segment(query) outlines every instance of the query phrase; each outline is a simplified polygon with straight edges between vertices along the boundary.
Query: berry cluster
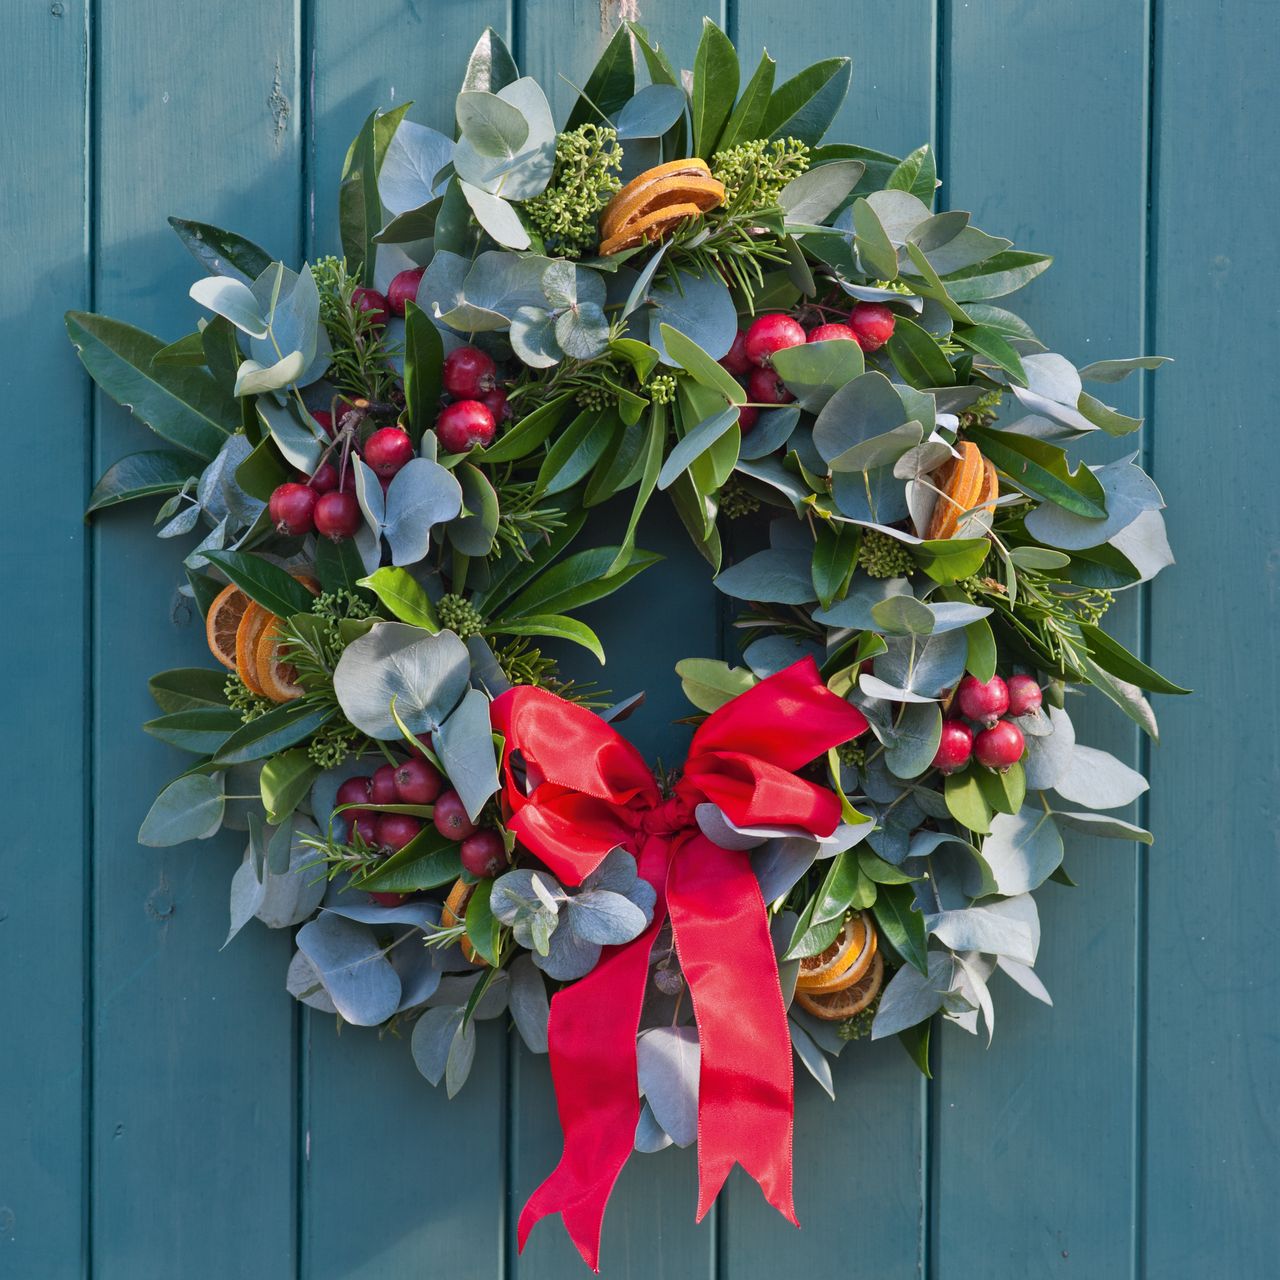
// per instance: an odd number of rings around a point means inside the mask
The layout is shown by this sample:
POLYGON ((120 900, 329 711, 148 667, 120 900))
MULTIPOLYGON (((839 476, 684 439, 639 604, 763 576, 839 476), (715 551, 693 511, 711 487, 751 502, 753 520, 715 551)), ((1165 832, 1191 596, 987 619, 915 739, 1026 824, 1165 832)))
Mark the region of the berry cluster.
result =
MULTIPOLYGON (((432 806, 431 822, 442 837, 458 844, 463 870, 477 878, 493 878, 507 865, 507 853, 501 834, 493 828, 479 828, 470 820, 458 792, 446 788, 446 779, 430 762, 416 755, 397 764, 384 764, 371 775, 350 777, 337 789, 336 802, 352 836, 356 833, 367 847, 390 854, 404 848, 425 829, 425 820, 409 814, 376 811, 362 806, 407 805, 432 806)), ((407 895, 396 893, 371 893, 381 905, 398 905, 407 895)))
POLYGON ((736 335, 728 353, 720 360, 720 364, 744 385, 752 403, 742 406, 738 425, 744 434, 750 431, 757 421, 760 406, 780 405, 793 400, 794 396, 772 368, 772 360, 777 351, 811 342, 843 340, 854 341, 867 353, 880 349, 894 333, 895 314, 881 303, 858 302, 850 312, 847 323, 822 323, 807 332, 798 319, 784 313, 768 313, 757 317, 748 328, 736 335))
MULTIPOLYGON (((312 416, 332 440, 311 477, 302 476, 276 487, 269 500, 269 515, 279 534, 300 536, 313 532, 340 542, 358 532, 362 519, 348 462, 355 451, 378 477, 384 489, 415 454, 413 440, 401 423, 377 425, 381 413, 396 414, 396 405, 379 406, 361 398, 337 400, 332 411, 314 411, 312 416)), ((499 423, 512 417, 505 392, 499 388, 494 359, 475 346, 462 346, 451 351, 443 360, 443 387, 450 400, 438 414, 434 430, 444 453, 463 453, 492 443, 499 423)), ((352 303, 379 325, 385 325, 391 315, 403 316, 408 302, 414 300, 424 270, 416 267, 397 274, 385 294, 363 287, 353 290, 352 303)))
POLYGON ((1018 674, 1006 680, 997 675, 985 683, 967 674, 957 687, 955 701, 963 718, 953 717, 944 720, 939 747, 932 763, 945 775, 964 769, 973 758, 985 767, 1004 773, 1021 759, 1026 748, 1022 730, 1009 718, 1033 714, 1042 706, 1042 691, 1033 676, 1018 674), (979 726, 976 734, 969 721, 979 726))

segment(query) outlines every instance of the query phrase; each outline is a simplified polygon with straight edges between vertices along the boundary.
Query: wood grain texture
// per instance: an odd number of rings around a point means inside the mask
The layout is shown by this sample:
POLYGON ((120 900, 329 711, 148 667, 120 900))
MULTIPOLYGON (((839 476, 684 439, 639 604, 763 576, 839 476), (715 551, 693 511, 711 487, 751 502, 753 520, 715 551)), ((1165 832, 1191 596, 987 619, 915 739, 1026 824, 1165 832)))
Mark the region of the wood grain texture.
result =
MULTIPOLYGON (((336 1027, 336 1019, 307 1010, 303 1015, 303 1191, 300 1228, 303 1273, 311 1280, 348 1280, 405 1275, 498 1275, 504 1247, 505 1032, 499 1023, 481 1028, 476 1065, 463 1093, 452 1101, 417 1074, 406 1034, 394 1038, 363 1027, 336 1027)), ((452 132, 451 105, 472 45, 485 24, 509 35, 505 6, 492 3, 449 4, 380 0, 358 5, 319 4, 312 18, 309 66, 314 110, 308 141, 315 162, 309 173, 308 205, 315 213, 309 255, 337 252, 337 178, 346 148, 373 106, 388 108, 412 98, 411 119, 452 132)))
POLYGON ((1274 110, 1267 85, 1280 53, 1280 31, 1273 6, 1254 0, 1219 6, 1172 0, 1159 4, 1155 222, 1155 342, 1183 358, 1167 380, 1154 379, 1153 473, 1169 505, 1170 532, 1180 561, 1152 590, 1150 640, 1152 659, 1198 691, 1164 711, 1164 745, 1151 753, 1150 822, 1167 840, 1151 858, 1143 1078, 1146 1088, 1142 1258, 1147 1276, 1271 1274, 1280 1243, 1274 1191, 1280 1176, 1276 1099, 1280 1089, 1280 964, 1273 941, 1280 888, 1277 723, 1280 711, 1275 642, 1280 525, 1274 494, 1275 440, 1268 409, 1280 391, 1275 362, 1265 356, 1279 341, 1276 254, 1253 261, 1252 246, 1270 240, 1280 185, 1274 160, 1274 110))
MULTIPOLYGON (((39 604, 39 624, 5 631, 0 679, 8 776, 20 781, 0 908, 0 1277, 65 1277, 546 1280, 585 1273, 557 1221, 542 1224, 517 1260, 513 1218, 560 1151, 548 1066, 489 1023, 467 1091, 451 1104, 416 1075, 406 1044, 296 1010, 282 987, 290 940, 252 924, 224 953, 226 894, 243 836, 162 852, 136 846, 139 819, 184 758, 140 734, 152 671, 206 660, 197 619, 177 595, 177 564, 141 509, 81 524, 85 487, 116 456, 150 444, 146 430, 89 390, 62 335, 61 311, 91 305, 171 338, 191 329, 198 313, 183 291, 199 271, 162 222, 169 212, 230 226, 290 260, 336 247, 336 179, 346 145, 371 107, 415 99, 412 118, 448 131, 465 55, 485 23, 503 31, 564 113, 595 58, 624 9, 689 66, 702 14, 669 0, 263 0, 252 8, 82 0, 12 0, 2 24, 11 58, 0 143, 9 182, 0 248, 0 384, 11 412, 39 385, 40 447, 59 483, 14 485, 0 512, 6 598, 39 604)), ((1122 638, 1199 693, 1160 704, 1164 745, 1150 752, 1149 855, 1119 843, 1074 843, 1067 858, 1083 888, 1046 890, 1041 970, 1058 1004, 1047 1011, 1003 984, 993 1049, 946 1028, 931 1095, 895 1044, 851 1047, 836 1069, 837 1102, 798 1080, 798 1234, 736 1173, 720 1209, 696 1228, 693 1152, 634 1158, 605 1221, 607 1277, 738 1280, 806 1274, 1001 1280, 1060 1274, 1140 1280, 1270 1274, 1280 1242, 1275 1214, 1280 967, 1271 944, 1277 875, 1275 591, 1280 535, 1271 486, 1275 263, 1272 74, 1280 48, 1280 16, 1270 0, 1158 0, 1049 6, 1017 0, 803 0, 788 10, 740 0, 714 9, 750 60, 767 44, 783 76, 818 56, 853 55, 854 87, 832 134, 901 154, 940 131, 942 205, 972 210, 977 225, 1057 255, 1057 267, 1025 294, 1028 319, 1075 361, 1158 349, 1181 363, 1105 391, 1125 412, 1151 411, 1147 449, 1165 496, 1178 566, 1115 614, 1122 638)), ((672 665, 679 656, 725 653, 722 604, 660 496, 638 540, 668 559, 591 613, 612 660, 577 670, 623 696, 646 687, 650 699, 627 729, 648 756, 678 757, 688 736, 672 665)), ((1110 709, 1089 706, 1075 717, 1088 740, 1145 765, 1136 736, 1110 709)), ((603 512, 598 536, 615 534, 619 515, 603 512)))
MULTIPOLYGON (((176 594, 181 571, 171 549, 156 547, 150 513, 139 509, 95 525, 94 796, 95 889, 93 1163, 93 1267, 99 1276, 289 1275, 294 1265, 294 1115, 292 1003, 283 986, 291 946, 286 935, 248 928, 224 953, 227 893, 245 838, 233 831, 203 844, 162 851, 138 848, 136 830, 160 784, 184 769, 188 758, 143 736, 135 726, 152 714, 145 682, 153 671, 208 662, 200 616, 176 594)), ((229 21, 225 11, 142 0, 131 5, 99 5, 96 33, 99 170, 97 306, 170 339, 192 329, 199 312, 184 291, 200 271, 163 222, 169 212, 227 225, 286 256, 298 253, 299 155, 295 128, 295 8, 285 0, 265 0, 250 22, 229 21)), ((148 447, 149 433, 114 405, 105 404, 95 453, 99 468, 131 449, 148 447)))
MULTIPOLYGON (((932 1275, 960 1280, 975 1274, 1011 1280, 1071 1267, 1086 1275, 1128 1276, 1131 1262, 1137 1109, 1132 1069, 1136 999, 1136 926, 1142 909, 1137 845, 1072 837, 1068 841, 1067 864, 1080 889, 1049 885, 1037 895, 1044 939, 1037 968, 1056 1003, 1047 1009, 1001 978, 996 983, 998 1022, 993 1046, 947 1026, 939 1037, 932 1275), (980 1176, 981 1202, 958 1190, 980 1176)), ((1047 344, 1081 366, 1107 352, 1126 356, 1144 350, 1147 28, 1145 5, 1083 0, 1069 10, 1019 5, 1015 21, 1006 6, 950 6, 944 37, 945 133, 940 161, 944 207, 970 210, 978 227, 1056 256, 1053 268, 1011 301, 1047 344)), ((1140 766, 1138 731, 1108 703, 1090 698, 1070 709, 1080 739, 1140 766)), ((1108 617, 1108 628, 1135 651, 1139 642, 1138 593, 1131 591, 1108 617)), ((1100 389, 1128 413, 1139 412, 1140 382, 1100 389)), ((1106 439, 1086 452, 1093 463, 1124 455, 1138 445, 1106 439)), ((1161 832, 1156 857, 1166 856, 1176 833, 1161 832)))
POLYGON ((0 137, 0 164, 19 197, 6 203, 0 260, 0 344, 10 356, 0 366, 0 391, 30 441, 34 436, 49 487, 11 486, 0 511, 6 596, 35 603, 28 625, 7 628, 0 674, 3 774, 10 781, 5 874, 0 889, 0 1111, 0 1275, 80 1276, 86 1209, 82 1172, 86 1056, 78 1012, 87 996, 85 912, 88 817, 88 669, 89 638, 87 532, 82 517, 91 435, 90 400, 61 322, 62 309, 88 306, 87 221, 87 14, 82 0, 51 14, 48 4, 24 4, 4 21, 12 77, 0 137))

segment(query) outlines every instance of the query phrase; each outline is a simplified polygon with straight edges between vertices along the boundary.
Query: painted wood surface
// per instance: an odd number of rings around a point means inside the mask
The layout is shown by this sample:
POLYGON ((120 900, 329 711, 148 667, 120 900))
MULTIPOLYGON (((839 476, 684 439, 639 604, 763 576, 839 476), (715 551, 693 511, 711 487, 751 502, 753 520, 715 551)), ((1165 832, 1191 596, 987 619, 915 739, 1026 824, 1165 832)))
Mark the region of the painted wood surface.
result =
MULTIPOLYGON (((170 212, 233 226, 286 258, 332 250, 335 185, 345 146, 370 108, 415 99, 414 118, 445 128, 463 59, 479 28, 491 23, 565 107, 593 60, 623 8, 688 64, 700 15, 673 0, 275 0, 196 7, 153 0, 8 0, 0 25, 10 52, 0 144, 8 180, 0 251, 0 388, 14 424, 0 532, 9 615, 0 670, 10 835, 0 893, 0 1271, 5 1280, 426 1277, 546 1279, 584 1273, 555 1223, 540 1226, 522 1258, 512 1246, 514 1214, 559 1151, 547 1065, 487 1025, 475 1076, 452 1105, 415 1073, 405 1045, 297 1008, 282 989, 288 939, 250 927, 224 952, 226 890, 241 837, 165 852, 137 848, 136 823, 177 757, 140 733, 151 671, 204 660, 200 629, 177 595, 174 564, 142 511, 81 523, 86 487, 103 465, 145 438, 122 410, 90 394, 60 327, 66 307, 94 307, 172 337, 191 327, 190 261, 162 221, 170 212)), ((689 1152, 635 1159, 605 1220, 605 1275, 738 1280, 800 1274, 1000 1280, 1074 1274, 1099 1280, 1269 1274, 1280 1246, 1273 1190, 1280 1175, 1277 899, 1275 580, 1280 544, 1274 477, 1276 167, 1271 83, 1280 50, 1280 17, 1270 0, 1082 0, 1067 6, 1009 0, 726 0, 712 12, 750 57, 765 43, 785 71, 839 51, 855 57, 854 87, 834 132, 899 154, 928 139, 940 149, 941 202, 1059 261, 1026 295, 1028 318, 1075 360, 1161 350, 1180 364, 1121 389, 1120 408, 1152 415, 1141 448, 1166 496, 1178 564, 1126 611, 1122 637, 1200 692, 1162 710, 1164 745, 1148 751, 1106 707, 1087 712, 1088 734, 1149 775, 1153 850, 1078 842, 1067 855, 1080 889, 1046 889, 1041 972, 1057 1003, 1048 1011, 1006 989, 992 1048, 947 1028, 927 1085, 893 1044, 853 1048, 838 1065, 836 1103, 802 1080, 797 1111, 799 1234, 766 1210, 755 1188, 737 1175, 707 1222, 693 1226, 695 1168, 689 1152)), ((682 750, 674 659, 725 652, 721 603, 660 504, 640 540, 669 558, 658 572, 596 610, 614 692, 650 691, 633 733, 651 756, 682 750)))

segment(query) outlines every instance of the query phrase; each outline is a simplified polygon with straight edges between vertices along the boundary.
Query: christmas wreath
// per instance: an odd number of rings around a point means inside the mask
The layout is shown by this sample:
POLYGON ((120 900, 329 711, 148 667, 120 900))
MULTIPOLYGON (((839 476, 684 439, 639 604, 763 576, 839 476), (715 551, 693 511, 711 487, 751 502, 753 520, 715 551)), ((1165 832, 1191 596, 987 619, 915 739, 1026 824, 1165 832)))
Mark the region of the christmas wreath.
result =
POLYGON ((851 78, 848 59, 827 59, 778 84, 767 53, 743 84, 732 42, 708 21, 691 72, 680 75, 642 28, 626 23, 610 42, 563 127, 492 30, 475 47, 456 104, 456 140, 408 119, 408 105, 370 115, 348 152, 339 189, 342 253, 293 270, 241 236, 199 222, 171 221, 207 274, 189 288, 204 317, 173 343, 106 317, 72 312, 67 329, 90 376, 165 442, 117 461, 93 490, 90 511, 160 494, 159 537, 201 536, 182 561, 217 666, 157 674, 149 733, 197 758, 154 802, 139 837, 153 847, 247 829, 245 858, 230 881, 231 936, 252 919, 298 932, 287 987, 302 1002, 357 1025, 401 1028, 423 1075, 455 1094, 474 1060, 476 1020, 509 1014, 531 1051, 551 1053, 566 1153, 521 1216, 520 1232, 555 1211, 594 1266, 605 1200, 630 1151, 699 1142, 701 1217, 736 1160, 791 1220, 792 1053, 829 1093, 830 1059, 859 1037, 898 1036, 923 1071, 935 1014, 973 1034, 995 1021, 988 983, 997 968, 1039 1000, 1037 888, 1064 872, 1063 832, 1150 841, 1143 830, 1108 814, 1146 789, 1140 774, 1074 738, 1070 695, 1090 685, 1154 737, 1148 692, 1185 693, 1129 652, 1100 625, 1114 596, 1170 564, 1158 490, 1131 455, 1098 465, 1073 464, 1064 446, 1085 436, 1124 437, 1140 425, 1082 388, 1158 366, 1160 358, 1104 360, 1078 370, 998 301, 1040 275, 1051 261, 934 208, 936 166, 927 146, 904 159, 823 138, 851 78), (605 655, 578 611, 625 586, 656 559, 635 545, 638 518, 660 490, 739 612, 740 665, 693 656, 676 667, 696 725, 683 767, 657 777, 614 726, 630 709, 561 674, 564 644, 605 655), (619 545, 590 545, 589 513, 617 500, 631 505, 619 545))

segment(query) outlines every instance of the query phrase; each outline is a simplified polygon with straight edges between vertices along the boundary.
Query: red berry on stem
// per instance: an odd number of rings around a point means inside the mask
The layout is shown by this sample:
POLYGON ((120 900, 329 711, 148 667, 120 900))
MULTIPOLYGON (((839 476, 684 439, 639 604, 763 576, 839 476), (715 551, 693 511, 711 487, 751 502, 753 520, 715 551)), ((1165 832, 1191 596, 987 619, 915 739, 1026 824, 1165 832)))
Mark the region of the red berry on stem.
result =
MULTIPOLYGON (((370 803, 372 798, 372 779, 367 776, 356 776, 348 779, 341 784, 336 792, 335 803, 337 807, 370 803)), ((372 817, 366 810, 351 808, 338 815, 350 824, 362 816, 372 817)))
POLYGON ((808 334, 808 342, 812 343, 824 341, 841 340, 857 341, 857 335, 848 325, 840 323, 826 323, 817 327, 808 334))
POLYGON ((441 445, 448 453, 464 453, 477 446, 486 447, 492 440, 496 431, 494 417, 488 408, 478 400, 464 398, 445 407, 437 419, 435 429, 441 445))
POLYGON ((420 833, 425 825, 421 819, 405 814, 385 813, 377 816, 376 823, 376 842, 394 852, 401 849, 420 833))
POLYGON ((751 359, 747 356, 746 343, 746 332, 738 331, 735 335, 729 351, 718 361, 726 370, 736 377, 746 374, 752 367, 751 359))
POLYGON ((778 350, 804 344, 807 339, 803 327, 793 317, 776 313, 759 316, 747 331, 744 344, 745 353, 750 362, 758 366, 766 366, 778 350))
POLYGON ((353 840, 357 832, 366 845, 374 846, 378 844, 376 815, 366 811, 357 811, 353 810, 342 816, 347 817, 351 834, 348 839, 353 840))
POLYGON ((997 674, 987 683, 979 682, 973 675, 966 675, 961 681, 957 690, 957 702, 962 713, 970 719, 990 727, 1009 709, 1009 692, 1005 681, 997 674))
POLYGON ((478 878, 493 878, 505 867, 507 860, 505 846, 497 830, 485 829, 476 832, 462 841, 460 851, 461 862, 465 871, 478 878))
POLYGON ((363 459, 380 478, 390 480, 414 455, 413 445, 408 433, 398 426, 382 427, 370 435, 363 448, 363 459))
POLYGON ((494 361, 487 353, 473 346, 463 346, 453 350, 443 360, 443 386, 448 395, 456 400, 478 400, 484 393, 494 389, 496 368, 494 361))
POLYGON ((489 409, 496 423, 503 423, 511 420, 514 416, 514 412, 508 402, 507 392, 496 388, 486 392, 480 397, 480 401, 489 409))
POLYGON ((1018 726, 1008 720, 1002 720, 978 734, 974 744, 974 753, 979 762, 989 768, 1005 771, 1021 759, 1025 746, 1024 736, 1018 726))
POLYGON ((739 410, 738 426, 742 435, 748 434, 756 424, 760 410, 755 405, 742 405, 739 410))
POLYGON ((948 719, 943 721, 940 743, 931 765, 945 774, 949 774, 965 767, 969 761, 973 750, 974 735, 970 727, 959 719, 948 719))
POLYGON ((406 804, 433 804, 443 789, 444 783, 443 775, 427 761, 419 757, 414 757, 397 766, 394 772, 397 801, 406 804))
POLYGON ((748 379, 747 388, 751 400, 768 405, 782 404, 793 400, 794 396, 772 369, 759 368, 752 371, 748 379))
POLYGON ((358 287, 353 291, 352 304, 356 309, 365 313, 378 325, 385 325, 389 317, 389 306, 387 298, 381 293, 375 290, 362 287, 358 287))
POLYGON ((475 833, 477 829, 469 818, 464 805, 456 791, 449 790, 442 793, 435 802, 433 817, 434 824, 441 835, 452 841, 463 841, 475 833))
POLYGON ((370 788, 370 800, 373 804, 384 805, 396 803, 398 798, 395 782, 395 766, 387 764, 378 768, 372 776, 370 788))
POLYGON ((1024 674, 1010 676, 1007 683, 1009 703, 1007 712, 1013 716, 1020 716, 1037 712, 1042 705, 1043 699, 1042 691, 1034 678, 1024 674))
POLYGON ((353 493, 340 490, 322 494, 315 503, 314 519, 317 532, 336 542, 352 536, 359 530, 362 518, 358 502, 353 493))
POLYGON ((856 304, 850 314, 849 325, 864 352, 873 352, 879 349, 892 337, 896 321, 895 314, 884 304, 869 302, 861 302, 856 304))
POLYGON ((391 281, 388 288, 386 298, 389 308, 396 316, 404 316, 407 302, 416 300, 418 287, 425 270, 420 267, 407 269, 397 274, 391 281))
POLYGON ((407 900, 409 894, 394 892, 370 892, 369 897, 378 905, 385 907, 397 907, 407 900))
POLYGON ((331 463, 326 462, 319 465, 310 479, 309 485, 318 496, 333 491, 339 487, 339 476, 336 467, 331 463))
POLYGON ((317 494, 311 487, 302 483, 288 482, 277 487, 272 493, 269 500, 269 514, 276 531, 282 534, 298 536, 311 532, 314 526, 314 514, 317 502, 317 494))

